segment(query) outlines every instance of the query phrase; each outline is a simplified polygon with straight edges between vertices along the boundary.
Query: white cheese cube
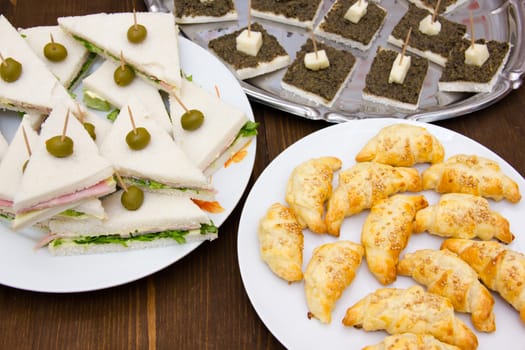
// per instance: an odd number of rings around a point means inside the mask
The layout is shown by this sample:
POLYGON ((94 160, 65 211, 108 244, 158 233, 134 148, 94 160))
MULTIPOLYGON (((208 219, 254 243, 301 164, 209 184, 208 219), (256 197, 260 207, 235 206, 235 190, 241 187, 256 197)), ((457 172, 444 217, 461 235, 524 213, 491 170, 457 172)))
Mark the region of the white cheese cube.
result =
POLYGON ((361 19, 367 12, 368 2, 365 0, 358 0, 348 9, 344 16, 344 18, 355 24, 357 24, 361 19))
POLYGON ((475 43, 475 44, 470 46, 465 52, 465 64, 471 65, 482 66, 489 57, 489 52, 486 44, 479 44, 475 43))
POLYGON ((307 68, 315 71, 323 69, 328 68, 330 64, 327 56, 325 50, 317 50, 317 56, 315 52, 313 52, 307 53, 304 58, 304 63, 306 67, 307 68))
POLYGON ((432 22, 432 18, 433 16, 429 14, 429 15, 424 18, 424 19, 420 21, 419 26, 419 31, 423 33, 424 34, 431 36, 438 35, 441 30, 441 24, 440 22, 436 20, 437 21, 432 22))
POLYGON ((236 49, 244 53, 252 56, 256 56, 263 43, 262 36, 261 32, 252 31, 248 31, 248 29, 244 29, 236 38, 236 49))
POLYGON ((399 53, 393 63, 390 73, 388 81, 390 83, 394 83, 403 84, 411 64, 411 56, 403 56, 399 53), (401 57, 403 57, 402 63, 401 61, 401 57))

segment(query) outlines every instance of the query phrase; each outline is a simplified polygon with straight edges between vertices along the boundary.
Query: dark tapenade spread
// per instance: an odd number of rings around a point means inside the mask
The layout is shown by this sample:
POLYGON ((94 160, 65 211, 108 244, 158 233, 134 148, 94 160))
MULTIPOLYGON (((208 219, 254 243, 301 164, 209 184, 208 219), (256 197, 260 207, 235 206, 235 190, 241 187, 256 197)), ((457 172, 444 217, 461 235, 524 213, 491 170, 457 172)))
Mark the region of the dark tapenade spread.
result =
POLYGON ((430 51, 442 57, 447 57, 452 48, 458 44, 464 37, 467 29, 465 25, 450 21, 440 16, 435 19, 441 23, 441 31, 436 35, 427 35, 418 30, 420 21, 430 14, 427 10, 421 9, 411 4, 409 9, 400 21, 394 28, 391 34, 393 37, 404 42, 410 27, 412 30, 409 45, 422 51, 430 51))
POLYGON ((281 46, 276 37, 270 34, 258 23, 253 23, 250 30, 262 33, 262 39, 263 43, 256 56, 251 56, 237 50, 236 47, 236 38, 246 27, 232 33, 217 38, 210 41, 208 45, 215 53, 236 70, 244 68, 256 67, 261 63, 272 62, 276 57, 288 55, 285 49, 281 46))
POLYGON ((489 52, 489 57, 482 66, 471 65, 465 64, 465 52, 472 43, 468 40, 464 40, 452 50, 446 65, 443 71, 439 81, 444 82, 466 81, 470 82, 485 83, 489 82, 494 76, 502 64, 510 48, 509 44, 505 42, 492 41, 487 41, 480 39, 475 42, 481 44, 486 44, 489 52))
POLYGON ((307 68, 304 63, 304 58, 307 53, 314 51, 313 42, 309 39, 301 48, 297 54, 295 60, 288 68, 283 78, 283 82, 303 90, 319 96, 329 101, 333 99, 351 71, 356 61, 355 57, 349 51, 339 50, 327 45, 321 43, 317 43, 317 50, 325 50, 330 64, 328 68, 320 70, 314 71, 307 68))
POLYGON ((326 16, 320 26, 323 31, 339 35, 344 38, 359 42, 368 45, 385 20, 387 13, 385 10, 374 3, 370 2, 368 3, 367 12, 356 25, 343 17, 351 6, 359 0, 338 0, 333 6, 326 16))
POLYGON ((174 0, 175 10, 175 15, 177 18, 188 17, 208 16, 211 17, 221 17, 234 10, 234 5, 232 0, 216 0, 206 3, 202 3, 198 0, 174 0))
POLYGON ((286 1, 272 0, 252 0, 251 8, 255 10, 272 14, 282 15, 282 16, 299 20, 304 22, 313 20, 317 12, 321 2, 321 0, 290 0, 286 1))
POLYGON ((391 83, 388 82, 389 77, 392 66, 398 54, 396 51, 380 48, 379 47, 370 69, 366 77, 364 92, 368 94, 387 98, 411 104, 417 104, 422 86, 428 70, 428 60, 417 56, 411 55, 411 64, 403 84, 391 83))

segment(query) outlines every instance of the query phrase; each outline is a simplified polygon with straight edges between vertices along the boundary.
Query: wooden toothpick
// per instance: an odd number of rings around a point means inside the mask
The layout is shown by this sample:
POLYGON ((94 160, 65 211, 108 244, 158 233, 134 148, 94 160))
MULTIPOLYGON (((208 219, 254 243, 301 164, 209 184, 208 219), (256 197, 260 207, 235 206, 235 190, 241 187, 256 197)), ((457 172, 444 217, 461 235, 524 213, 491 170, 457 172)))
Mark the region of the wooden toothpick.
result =
POLYGON ((248 37, 250 37, 251 31, 251 2, 252 4, 251 0, 249 0, 248 3, 248 27, 247 25, 248 33, 248 37))
POLYGON ((410 27, 405 40, 402 50, 401 57, 399 63, 399 65, 401 65, 406 52, 406 49, 408 45, 409 40, 411 35, 412 27, 410 27))
POLYGON ((0 59, 3 65, 4 63, 5 65, 5 60, 2 54, 0 52, 0 59))
POLYGON ((471 35, 471 46, 474 47, 475 41, 474 24, 473 15, 471 10, 469 10, 470 23, 471 35))
POLYGON ((29 156, 33 155, 32 154, 31 148, 29 142, 27 134, 23 125, 22 127, 22 131, 26 148, 29 156))
POLYGON ((128 106, 128 111, 129 115, 133 130, 134 134, 137 134, 136 126, 134 120, 134 119, 130 106, 128 106))
POLYGON ((120 56, 120 68, 123 72, 125 69, 125 63, 123 53, 121 49, 120 56))
POLYGON ((81 123, 84 123, 84 119, 85 113, 82 111, 79 103, 76 104, 77 108, 77 112, 78 116, 77 117, 81 123))
POLYGON ((63 142, 66 136, 66 134, 68 123, 70 111, 68 107, 68 109, 66 115, 63 129, 61 139, 62 143, 63 142))
POLYGON ((315 56, 317 60, 318 58, 318 53, 317 46, 313 31, 311 33, 311 38, 313 45, 315 56))
POLYGON ((184 112, 188 112, 189 110, 181 100, 176 94, 177 93, 173 92, 172 95, 183 109, 186 111, 184 112))
POLYGON ((434 10, 433 16, 432 17, 432 21, 430 22, 434 23, 435 22, 435 18, 436 18, 438 14, 441 1, 442 0, 438 0, 438 1, 434 10))
POLYGON ((133 12, 134 26, 135 31, 137 27, 137 19, 135 7, 133 5, 133 12))
POLYGON ((128 191, 127 187, 120 175, 116 170, 115 173, 115 174, 117 178, 119 184, 123 189, 126 193, 128 191))
POLYGON ((54 38, 51 32, 50 35, 50 40, 53 45, 55 44, 54 38))
POLYGON ((222 97, 220 96, 220 92, 218 87, 217 85, 213 86, 215 87, 215 91, 218 98, 222 97))

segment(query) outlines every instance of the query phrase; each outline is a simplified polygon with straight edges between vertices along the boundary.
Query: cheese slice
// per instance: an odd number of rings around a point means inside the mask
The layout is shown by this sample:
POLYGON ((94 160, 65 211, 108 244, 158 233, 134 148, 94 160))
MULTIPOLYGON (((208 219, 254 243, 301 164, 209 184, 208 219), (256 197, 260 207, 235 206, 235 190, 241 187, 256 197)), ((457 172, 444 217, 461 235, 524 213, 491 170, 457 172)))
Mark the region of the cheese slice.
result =
POLYGON ((139 44, 129 42, 127 38, 127 31, 134 22, 134 16, 132 12, 127 13, 101 13, 82 16, 62 17, 58 18, 58 22, 62 29, 89 45, 91 49, 106 58, 119 63, 121 51, 127 63, 133 67, 138 75, 149 83, 168 92, 179 89, 181 81, 178 42, 178 27, 175 23, 173 13, 158 13, 142 12, 136 13, 137 22, 147 28, 147 38, 139 44))
POLYGON ((429 14, 420 21, 419 26, 419 31, 427 35, 432 36, 439 34, 441 30, 441 24, 438 20, 432 21, 433 16, 429 14))
POLYGON ((57 26, 39 26, 20 30, 20 32, 36 55, 45 63, 48 68, 67 89, 70 85, 77 76, 88 58, 89 52, 84 46, 62 30, 57 26), (63 61, 57 62, 51 61, 44 56, 44 48, 50 41, 50 35, 52 35, 55 42, 64 45, 67 51, 67 56, 63 61))
POLYGON ((263 43, 262 34, 261 32, 253 31, 249 31, 248 29, 244 29, 236 38, 236 49, 248 55, 252 56, 256 56, 261 47, 263 43))
POLYGON ((481 44, 475 43, 467 48, 465 52, 465 64, 471 65, 475 65, 481 67, 486 61, 490 55, 486 44, 481 44))
POLYGON ((389 77, 388 82, 391 83, 403 84, 410 66, 411 62, 411 56, 404 56, 400 53, 399 53, 393 63, 392 66, 389 77))
POLYGON ((119 65, 112 61, 106 60, 92 73, 83 80, 83 88, 84 92, 95 96, 106 101, 113 106, 120 109, 131 99, 135 98, 139 98, 144 107, 151 117, 157 121, 167 131, 171 134, 172 125, 166 107, 158 89, 145 82, 141 79, 134 79, 128 86, 119 86, 114 82, 113 74, 119 65))
POLYGON ((351 6, 350 6, 346 13, 345 12, 344 18, 355 24, 356 24, 360 21, 362 17, 366 15, 368 6, 368 2, 365 0, 358 0, 351 6))
POLYGON ((306 67, 307 68, 311 70, 315 71, 327 68, 330 66, 329 60, 326 54, 326 50, 317 50, 319 51, 307 53, 304 58, 304 63, 306 67))

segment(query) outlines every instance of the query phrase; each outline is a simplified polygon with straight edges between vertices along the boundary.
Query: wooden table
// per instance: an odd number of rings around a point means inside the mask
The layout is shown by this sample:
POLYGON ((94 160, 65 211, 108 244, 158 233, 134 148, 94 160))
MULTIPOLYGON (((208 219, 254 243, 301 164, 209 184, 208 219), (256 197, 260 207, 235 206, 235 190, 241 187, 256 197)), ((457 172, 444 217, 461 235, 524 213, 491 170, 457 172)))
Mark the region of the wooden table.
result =
MULTIPOLYGON (((220 239, 204 244, 185 258, 153 275, 128 284, 104 290, 73 294, 48 294, 31 292, 0 286, 0 349, 155 349, 279 349, 283 346, 275 339, 260 320, 251 305, 242 284, 237 260, 236 245, 238 223, 246 193, 229 218, 221 227, 220 239)), ((474 114, 435 123, 467 136, 486 146, 508 161, 521 175, 525 176, 525 88, 521 88, 491 107, 474 114)), ((261 123, 257 144, 257 154, 249 188, 273 158, 298 139, 330 124, 300 118, 254 103, 253 108, 256 120, 261 123)), ((33 1, 19 0, 15 9, 7 0, 1 0, 0 11, 17 27, 55 24, 57 16, 132 10, 127 1, 107 0, 73 1, 33 1)), ((136 1, 137 11, 144 10, 142 1, 136 1)))

